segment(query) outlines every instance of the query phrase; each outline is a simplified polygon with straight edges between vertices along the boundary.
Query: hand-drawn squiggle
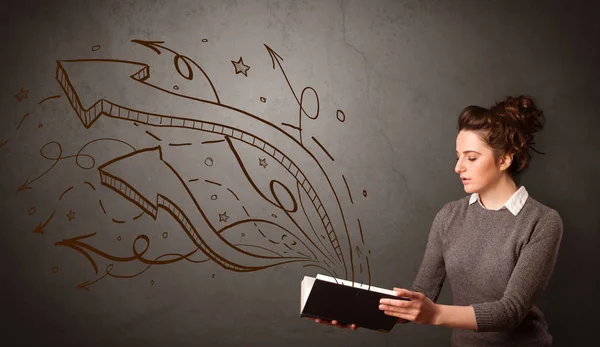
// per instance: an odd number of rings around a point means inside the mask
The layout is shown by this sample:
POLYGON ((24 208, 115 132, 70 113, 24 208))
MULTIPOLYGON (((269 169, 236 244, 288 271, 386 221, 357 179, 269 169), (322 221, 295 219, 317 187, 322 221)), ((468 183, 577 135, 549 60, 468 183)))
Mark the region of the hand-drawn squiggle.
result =
MULTIPOLYGON (((57 73, 56 78, 68 97, 71 104, 84 125, 89 128, 99 116, 103 115, 111 118, 138 122, 153 126, 188 128, 230 136, 260 149, 277 161, 300 182, 303 188, 309 195, 322 220, 323 226, 336 252, 338 259, 344 268, 346 278, 354 280, 353 252, 347 225, 336 191, 322 166, 313 154, 297 140, 273 124, 243 110, 230 106, 178 94, 147 82, 150 75, 149 66, 141 63, 121 60, 91 59, 87 60, 59 61, 57 65, 57 73), (151 97, 164 98, 170 95, 182 98, 178 106, 187 109, 194 110, 194 115, 187 118, 177 117, 169 114, 151 113, 146 110, 137 110, 125 107, 105 98, 99 99, 92 105, 82 106, 74 86, 71 83, 65 66, 85 62, 97 64, 90 71, 98 72, 97 66, 103 69, 112 64, 137 70, 130 77, 131 88, 144 88, 144 96, 153 99, 151 97), (290 141, 296 142, 302 150, 291 153, 297 162, 314 164, 319 170, 301 171, 288 156, 284 155, 268 141, 281 142, 282 148, 290 148, 290 141), (253 130, 265 134, 266 140, 239 128, 240 124, 244 124, 251 119, 253 130), (346 237, 343 251, 333 225, 342 226, 346 237), (321 181, 317 176, 324 178, 325 185, 315 191, 309 179, 321 186, 321 181), (317 194, 317 190, 321 194, 328 194, 332 197, 321 200, 317 194), (209 109, 216 112, 200 112, 200 106, 209 109), (344 256, 345 251, 350 261, 348 265, 344 256), (196 117, 206 118, 201 120, 196 117)), ((120 96, 114 95, 110 99, 117 100, 120 96)), ((167 106, 170 102, 161 104, 167 106)))
POLYGON ((162 265, 167 264, 161 261, 161 259, 167 257, 177 257, 169 260, 173 262, 168 263, 169 264, 183 260, 194 263, 202 263, 210 260, 211 259, 195 260, 189 258, 198 251, 198 248, 186 254, 172 253, 163 254, 153 259, 151 264, 148 264, 145 268, 138 272, 133 274, 127 275, 117 275, 111 272, 115 264, 108 264, 104 274, 98 278, 92 281, 86 281, 76 286, 77 288, 82 289, 89 290, 89 286, 94 284, 102 280, 108 276, 114 278, 125 279, 137 277, 145 272, 154 265, 162 265))
POLYGON ((172 166, 163 159, 161 146, 140 150, 114 159, 102 165, 98 168, 101 178, 101 183, 140 208, 156 220, 159 207, 165 210, 177 221, 193 243, 205 254, 219 265, 229 270, 241 272, 261 270, 265 268, 291 262, 308 261, 304 258, 292 257, 277 258, 253 254, 237 248, 232 244, 223 238, 207 217, 182 177, 172 166), (177 192, 179 204, 172 200, 162 192, 158 191, 156 186, 152 186, 153 191, 145 192, 157 197, 154 203, 150 201, 151 196, 145 196, 129 182, 120 176, 136 173, 126 171, 112 172, 112 164, 120 161, 119 168, 123 169, 129 162, 135 163, 134 167, 141 167, 136 163, 157 163, 151 170, 156 174, 161 176, 164 182, 173 181, 168 185, 177 192), (205 225, 196 225, 189 219, 192 215, 199 224, 201 220, 205 225), (198 217, 187 213, 199 213, 198 217), (180 204, 188 209, 183 210, 180 204), (188 196, 182 196, 182 192, 188 196), (188 210, 194 208, 193 212, 188 210))
POLYGON ((81 152, 88 146, 93 143, 101 141, 113 141, 125 144, 135 151, 135 147, 124 141, 113 138, 100 138, 90 141, 83 145, 75 155, 63 156, 63 149, 60 143, 56 141, 51 141, 43 145, 40 150, 40 155, 45 159, 53 162, 53 164, 44 172, 31 180, 27 179, 25 181, 17 190, 17 192, 33 188, 30 185, 50 172, 58 163, 61 160, 72 158, 76 158, 76 165, 85 170, 89 170, 95 167, 95 160, 93 156, 81 152), (58 155, 54 156, 45 153, 46 148, 51 145, 55 145, 58 150, 58 155), (89 159, 93 162, 89 166, 85 166, 80 163, 80 159, 85 157, 89 159))

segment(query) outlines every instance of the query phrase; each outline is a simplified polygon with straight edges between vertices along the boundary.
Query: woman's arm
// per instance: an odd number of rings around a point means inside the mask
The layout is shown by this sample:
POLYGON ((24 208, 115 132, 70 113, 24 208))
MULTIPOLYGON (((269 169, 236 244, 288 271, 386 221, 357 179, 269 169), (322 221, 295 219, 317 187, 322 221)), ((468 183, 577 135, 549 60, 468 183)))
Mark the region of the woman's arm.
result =
POLYGON ((436 302, 446 277, 445 264, 443 256, 443 243, 442 239, 445 232, 446 225, 450 208, 449 204, 446 204, 436 215, 432 223, 429 234, 426 249, 417 274, 411 288, 414 291, 422 292, 433 301, 436 302))
POLYGON ((436 304, 427 297, 423 293, 410 291, 405 289, 394 288, 398 296, 407 298, 411 301, 388 299, 381 299, 379 309, 384 311, 388 315, 393 316, 420 324, 428 324, 456 328, 466 329, 476 331, 477 326, 476 319, 473 307, 469 306, 457 306, 436 304))
POLYGON ((394 288, 398 295, 409 298, 411 301, 384 299, 380 300, 380 307, 386 314, 423 324, 441 325, 448 327, 468 329, 480 332, 510 330, 517 326, 523 319, 536 298, 542 293, 551 275, 557 256, 559 246, 562 236, 562 221, 556 211, 551 210, 540 221, 533 232, 529 243, 524 247, 502 298, 496 301, 472 304, 471 306, 461 306, 439 305, 433 302, 423 293, 394 288))

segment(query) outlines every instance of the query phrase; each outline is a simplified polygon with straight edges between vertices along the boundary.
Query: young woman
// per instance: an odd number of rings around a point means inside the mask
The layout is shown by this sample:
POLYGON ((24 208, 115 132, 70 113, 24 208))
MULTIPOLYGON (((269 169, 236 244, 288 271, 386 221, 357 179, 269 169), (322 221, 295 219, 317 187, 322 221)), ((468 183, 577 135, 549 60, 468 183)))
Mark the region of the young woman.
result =
POLYGON ((437 214, 433 222, 423 260, 411 290, 395 288, 398 296, 407 297, 411 301, 382 299, 379 308, 389 315, 398 317, 400 323, 411 322, 454 328, 451 341, 453 346, 549 346, 553 343, 544 315, 534 303, 544 290, 553 271, 563 231, 562 221, 558 213, 530 196, 524 186, 517 187, 513 178, 525 170, 530 162, 534 133, 543 128, 543 112, 538 110, 530 97, 522 96, 515 98, 509 97, 488 109, 470 105, 459 115, 456 145, 457 162, 455 169, 468 195, 461 199, 447 203, 437 214), (445 279, 450 283, 454 301, 453 305, 435 304, 445 279))

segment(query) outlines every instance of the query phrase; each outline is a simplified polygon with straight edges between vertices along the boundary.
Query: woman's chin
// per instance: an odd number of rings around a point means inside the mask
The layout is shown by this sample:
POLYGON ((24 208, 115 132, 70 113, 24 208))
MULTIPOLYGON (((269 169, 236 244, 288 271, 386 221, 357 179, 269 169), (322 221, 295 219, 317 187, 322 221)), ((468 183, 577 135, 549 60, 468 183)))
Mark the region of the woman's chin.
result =
POLYGON ((470 194, 474 193, 476 191, 473 188, 468 185, 465 185, 464 188, 465 193, 470 194))

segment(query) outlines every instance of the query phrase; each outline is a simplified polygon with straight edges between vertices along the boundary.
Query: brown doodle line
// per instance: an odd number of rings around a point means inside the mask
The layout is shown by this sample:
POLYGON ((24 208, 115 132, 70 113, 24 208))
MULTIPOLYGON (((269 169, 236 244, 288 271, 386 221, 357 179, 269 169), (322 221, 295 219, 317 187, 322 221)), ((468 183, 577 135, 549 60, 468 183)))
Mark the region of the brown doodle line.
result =
POLYGON ((139 123, 138 125, 135 121, 134 124, 133 122, 134 126, 139 126, 139 123))
POLYGON ((62 95, 54 95, 56 96, 51 96, 44 99, 39 102, 38 101, 38 105, 41 104, 46 101, 51 99, 58 98, 62 97, 62 95))
POLYGON ((188 146, 192 145, 192 143, 169 143, 169 146, 188 146))
POLYGON ((162 139, 161 139, 152 133, 147 130, 145 132, 152 137, 159 141, 162 141, 162 139))
POLYGON ((112 222, 116 223, 121 224, 125 223, 125 221, 117 220, 113 218, 112 221, 112 222))
POLYGON ((149 48, 153 50, 160 55, 161 51, 157 47, 164 49, 174 54, 175 53, 174 64, 179 74, 183 77, 189 80, 193 80, 193 73, 189 65, 188 60, 194 64, 203 74, 209 83, 212 89, 218 104, 220 104, 219 96, 211 80, 203 69, 193 60, 186 56, 184 56, 173 50, 162 45, 165 41, 151 41, 137 40, 135 39, 130 42, 139 44, 149 48), (189 72, 189 76, 184 76, 181 71, 179 67, 178 63, 180 59, 185 63, 187 68, 189 72))
POLYGON ((308 257, 308 256, 304 254, 299 251, 296 251, 297 253, 306 257, 308 257))
POLYGON ((298 127, 288 123, 280 123, 284 126, 290 127, 297 130, 301 130, 302 129, 298 127))
POLYGON ((143 210, 141 213, 134 217, 133 216, 133 220, 136 220, 140 218, 145 212, 143 210))
POLYGON ((333 263, 335 262, 331 259, 332 258, 335 258, 331 253, 328 248, 324 245, 320 237, 318 237, 317 233, 312 223, 309 218, 304 206, 302 196, 300 192, 300 187, 299 182, 296 182, 296 184, 298 195, 299 200, 301 208, 315 236, 319 242, 331 257, 330 258, 326 255, 324 254, 327 259, 333 263))
POLYGON ((33 232, 36 233, 42 234, 44 233, 44 229, 49 223, 53 218, 55 214, 55 211, 53 211, 49 218, 43 223, 41 221, 38 225, 34 230, 33 232))
POLYGON ((303 113, 308 117, 315 120, 318 116, 319 110, 319 102, 318 95, 315 90, 311 87, 307 87, 303 89, 300 101, 298 98, 285 72, 281 63, 283 60, 283 58, 266 44, 264 44, 271 58, 272 62, 273 69, 275 69, 275 62, 278 65, 290 89, 300 108, 299 111, 299 116, 298 127, 293 127, 300 131, 299 132, 300 143, 302 143, 302 126, 301 122, 303 113), (306 89, 311 89, 315 94, 317 101, 317 113, 315 117, 310 117, 306 111, 304 110, 302 101, 304 93, 306 89))
POLYGON ((361 219, 357 219, 358 224, 359 226, 360 234, 363 245, 365 244, 363 235, 362 226, 360 220, 361 219))
POLYGON ((77 289, 81 289, 89 291, 89 286, 94 284, 100 281, 106 277, 107 277, 109 273, 113 266, 113 264, 109 264, 106 268, 105 274, 93 281, 88 280, 84 282, 77 285, 76 286, 77 289))
POLYGON ((86 170, 92 169, 95 165, 95 160, 92 156, 88 154, 82 153, 85 148, 93 143, 101 141, 115 141, 127 145, 134 150, 136 149, 128 143, 124 141, 112 138, 100 138, 90 141, 83 145, 75 155, 63 156, 63 151, 62 147, 60 143, 55 141, 50 141, 40 148, 40 155, 45 159, 54 162, 48 169, 38 176, 31 180, 27 179, 25 181, 17 190, 17 192, 24 191, 22 190, 32 189, 31 184, 41 178, 52 170, 58 163, 61 160, 72 158, 75 158, 76 164, 79 167, 86 170), (44 154, 44 150, 48 145, 53 145, 57 146, 58 150, 58 155, 54 157, 44 154), (90 158, 92 162, 91 166, 87 167, 82 165, 79 161, 81 157, 85 157, 90 158))
MULTIPOLYGON (((289 188, 280 182, 275 180, 271 180, 270 185, 270 190, 272 195, 276 201, 272 201, 258 188, 249 174, 239 154, 236 150, 229 136, 226 136, 225 138, 243 173, 248 181, 254 189, 262 198, 283 211, 293 223, 310 242, 318 250, 326 257, 327 257, 321 248, 317 246, 314 242, 303 230, 289 213, 297 212, 298 205, 289 188), (285 208, 279 199, 278 195, 274 189, 274 184, 276 183, 283 187, 292 199, 293 201, 293 207, 290 209, 285 208)), ((307 247, 313 254, 316 257, 314 253, 311 249, 307 247)))
POLYGON ((336 161, 335 160, 325 148, 314 136, 312 137, 311 137, 318 146, 319 144, 319 146, 332 161, 336 161))
POLYGON ((200 143, 202 144, 206 144, 217 143, 224 142, 224 140, 210 140, 208 141, 204 141, 200 143))
POLYGON ((196 179, 190 179, 189 182, 194 182, 199 180, 199 178, 194 178, 196 179))
MULTIPOLYGON (((340 201, 330 179, 317 159, 310 151, 295 139, 273 124, 243 110, 228 105, 224 105, 205 100, 178 94, 146 82, 149 75, 149 66, 141 63, 122 60, 89 59, 85 60, 72 60, 63 62, 115 62, 133 64, 141 67, 140 71, 132 76, 133 79, 146 86, 171 95, 215 105, 241 113, 261 123, 267 124, 299 144, 313 160, 320 169, 319 174, 324 176, 334 196, 347 239, 350 240, 348 228, 340 201)), ((214 123, 141 112, 133 110, 140 122, 140 116, 146 116, 145 124, 153 125, 154 120, 158 119, 156 126, 160 123, 162 125, 163 118, 170 119, 172 124, 166 126, 189 128, 211 132, 232 135, 264 151, 275 159, 281 162, 281 159, 277 158, 275 154, 281 154, 276 149, 274 153, 265 150, 266 143, 261 139, 244 131, 231 129, 214 123), (260 145, 256 144, 257 139, 260 145), (248 138, 253 141, 248 142, 248 138)), ((72 106, 84 124, 88 129, 101 114, 114 118, 120 118, 112 110, 114 105, 119 109, 128 110, 127 115, 131 114, 131 110, 112 103, 104 99, 99 100, 87 110, 83 108, 77 94, 73 88, 61 61, 58 61, 56 78, 67 95, 72 106), (106 112, 109 104, 110 111, 106 112)), ((298 177, 301 172, 294 164, 286 165, 282 163, 297 179, 302 179, 303 188, 310 194, 314 194, 315 198, 310 197, 319 214, 327 216, 326 210, 321 211, 322 204, 315 192, 311 191, 312 187, 303 176, 298 177), (291 170, 292 165, 295 171, 291 170)), ((336 237, 330 239, 335 241, 334 247, 348 277, 348 269, 336 237)), ((328 220, 324 226, 328 234, 335 234, 335 230, 328 220)), ((350 267, 352 279, 354 274, 352 252, 350 252, 350 267)), ((284 156, 284 161, 289 159, 284 156)))
POLYGON ((284 257, 282 255, 272 250, 268 249, 264 247, 254 245, 244 244, 235 244, 235 246, 241 246, 257 248, 273 253, 278 256, 280 257, 284 257))
POLYGON ((303 113, 310 119, 314 120, 318 118, 320 110, 320 104, 318 95, 316 91, 311 87, 306 87, 302 90, 301 95, 301 97, 299 103, 300 109, 299 107, 298 122, 298 128, 299 132, 300 142, 303 143, 302 130, 303 132, 302 125, 302 113, 303 113), (317 105, 316 106, 316 114, 312 117, 307 114, 303 107, 304 103, 304 94, 307 90, 312 90, 315 96, 317 105))
POLYGON ((106 211, 103 205, 103 204, 102 200, 99 200, 99 202, 103 212, 104 212, 105 215, 106 213, 106 211))
POLYGON ((233 194, 237 201, 238 200, 239 202, 239 199, 237 195, 229 188, 227 188, 228 191, 232 194, 233 194))
MULTIPOLYGON (((303 265, 303 267, 316 267, 321 269, 327 272, 332 277, 335 279, 336 277, 335 275, 331 273, 328 269, 326 269, 323 267, 318 265, 312 264, 305 264, 307 265, 303 265)), ((336 281, 337 283, 337 280, 336 281)))
POLYGON ((222 186, 222 184, 212 181, 208 180, 205 180, 205 182, 213 184, 218 186, 222 186))
MULTIPOLYGON (((268 143, 255 136, 251 145, 255 146, 264 151, 275 159, 282 163, 287 170, 294 175, 297 180, 300 180, 299 175, 303 178, 302 185, 305 190, 309 195, 315 195, 311 199, 317 211, 322 218, 323 225, 330 237, 339 259, 346 269, 345 261, 331 222, 328 220, 326 211, 321 212, 322 205, 320 200, 311 185, 306 179, 299 168, 292 163, 288 158, 282 155, 282 159, 278 158, 276 154, 282 154, 277 151, 273 153, 266 152, 265 147, 268 143), (255 144, 256 139, 263 144, 262 148, 255 144), (292 172, 292 166, 296 169, 295 173, 292 172), (287 167, 283 162, 288 161, 287 167)), ((82 120, 82 113, 78 110, 83 110, 77 94, 73 88, 67 75, 60 62, 58 62, 57 71, 57 79, 69 97, 70 102, 82 120)), ((132 110, 114 104, 110 102, 106 101, 110 106, 110 112, 104 113, 104 99, 99 101, 85 113, 85 118, 89 120, 90 110, 94 110, 94 119, 91 123, 83 122, 89 128, 98 116, 102 114, 116 118, 120 118, 121 109, 127 110, 127 114, 130 115, 132 110), (118 115, 113 115, 113 105, 118 108, 118 115), (97 114, 96 105, 100 103, 101 113, 97 114)), ((329 179, 320 164, 308 149, 307 153, 315 159, 315 163, 320 167, 327 180, 338 205, 348 240, 349 238, 347 227, 338 197, 329 179)), ((154 116, 159 118, 161 123, 163 118, 171 119, 171 127, 182 127, 186 128, 187 119, 183 118, 171 117, 159 115, 154 116), (173 125, 173 120, 181 120, 182 126, 173 125)), ((220 106, 241 112, 255 119, 266 123, 276 128, 274 125, 242 110, 225 105, 220 106)), ((170 94, 179 95, 147 83, 142 80, 137 80, 146 85, 170 94)), ((147 77, 149 73, 148 66, 144 64, 144 68, 136 75, 147 77)), ((206 122, 206 124, 212 124, 212 129, 206 128, 202 124, 202 130, 216 132, 220 130, 215 130, 216 124, 206 122)), ((142 64, 129 61, 113 60, 119 62, 142 65, 142 64)), ((211 102, 197 98, 185 97, 193 100, 211 103, 211 102)), ((238 132, 241 140, 243 132, 231 129, 231 134, 238 132)), ((225 127, 219 126, 223 135, 228 133, 225 127)), ((196 129, 196 121, 191 121, 190 128, 196 129)), ((75 60, 67 62, 84 61, 108 61, 106 60, 75 60)), ((150 115, 148 114, 145 124, 152 125, 150 121, 150 115)), ((137 120, 143 122, 138 111, 133 110, 138 116, 137 120)), ((351 271, 353 272, 352 257, 352 252, 350 252, 351 271)))
MULTIPOLYGON (((245 207, 246 206, 242 206, 242 207, 244 211, 248 217, 250 216, 248 212, 245 207)), ((255 225, 256 227, 256 224, 255 225)))
MULTIPOLYGON (((196 263, 196 264, 205 262, 211 259, 206 259, 197 261, 188 258, 195 253, 199 249, 197 249, 185 255, 177 254, 179 253, 174 253, 164 254, 154 259, 155 261, 167 256, 173 256, 180 257, 175 261, 184 260, 192 263, 196 263)), ((116 275, 111 272, 108 273, 109 276, 114 278, 125 279, 137 277, 145 272, 152 266, 157 264, 148 264, 144 269, 139 272, 132 275, 116 275)))
MULTIPOLYGON (((98 272, 98 268, 96 263, 88 251, 98 255, 108 260, 120 262, 130 262, 136 260, 138 260, 147 265, 163 265, 175 263, 183 259, 196 263, 202 262, 204 261, 196 261, 188 259, 188 257, 195 253, 197 249, 185 255, 177 254, 165 254, 153 259, 148 259, 144 257, 150 246, 150 240, 148 236, 144 235, 137 236, 132 246, 133 256, 127 257, 122 257, 111 255, 100 250, 79 240, 81 240, 95 236, 97 233, 93 233, 55 242, 55 246, 62 246, 71 248, 79 252, 85 256, 94 268, 96 275, 98 272), (139 240, 143 240, 145 243, 145 248, 140 252, 137 251, 136 244, 139 240), (161 260, 162 258, 167 256, 176 256, 176 258, 165 260, 161 260)), ((129 276, 124 278, 132 278, 144 272, 147 268, 145 270, 133 276, 129 276)))
POLYGON ((24 115, 18 125, 16 129, 16 130, 20 130, 19 129, 24 121, 29 115, 29 113, 28 113, 24 115))
MULTIPOLYGON (((257 227, 256 221, 257 222, 268 224, 276 226, 285 231, 301 242, 305 248, 309 250, 313 254, 313 258, 316 259, 316 256, 304 242, 299 239, 296 235, 287 229, 280 225, 271 221, 262 219, 247 219, 245 220, 240 220, 229 225, 219 230, 218 233, 223 233, 229 229, 241 224, 252 223, 257 227)), ((263 232, 259 228, 258 230, 264 238, 267 238, 263 232)), ((270 239, 268 241, 278 244, 270 239)), ((303 254, 302 255, 308 258, 310 257, 303 254)))
POLYGON ((294 257, 282 258, 275 258, 256 255, 237 248, 219 235, 220 232, 241 223, 237 222, 220 230, 216 230, 199 205, 194 196, 185 182, 176 170, 168 163, 163 160, 161 146, 140 150, 114 159, 104 164, 98 168, 101 175, 101 183, 111 189, 132 203, 139 207, 155 219, 157 218, 158 208, 162 208, 170 214, 180 225, 194 244, 204 253, 216 263, 226 269, 238 272, 243 272, 260 270, 281 264, 308 260, 301 258, 294 257), (255 258, 272 261, 273 262, 253 265, 243 265, 232 261, 215 252, 204 240, 196 228, 190 221, 186 214, 177 204, 161 193, 156 193, 156 202, 152 203, 125 181, 107 172, 105 168, 116 162, 144 152, 151 152, 157 151, 161 162, 179 181, 188 194, 187 198, 193 202, 196 210, 200 213, 212 232, 218 236, 218 243, 224 244, 241 255, 245 256, 249 256, 248 260, 255 258))
POLYGON ((91 182, 85 181, 84 184, 88 184, 95 192, 96 190, 96 189, 92 183, 91 182))
POLYGON ((344 175, 342 175, 342 177, 348 192, 348 194, 350 198, 351 203, 353 204, 353 200, 351 192, 348 184, 344 175))
POLYGON ((8 140, 3 141, 5 142, 0 143, 0 148, 1 148, 7 144, 8 142, 8 140))
POLYGON ((59 200, 60 201, 65 194, 72 189, 73 189, 73 186, 72 186, 67 189, 60 195, 59 200))

